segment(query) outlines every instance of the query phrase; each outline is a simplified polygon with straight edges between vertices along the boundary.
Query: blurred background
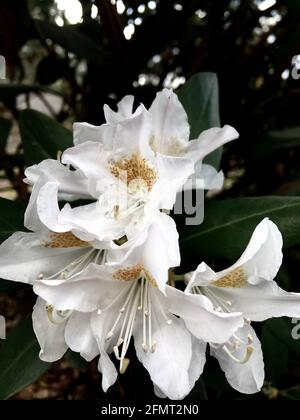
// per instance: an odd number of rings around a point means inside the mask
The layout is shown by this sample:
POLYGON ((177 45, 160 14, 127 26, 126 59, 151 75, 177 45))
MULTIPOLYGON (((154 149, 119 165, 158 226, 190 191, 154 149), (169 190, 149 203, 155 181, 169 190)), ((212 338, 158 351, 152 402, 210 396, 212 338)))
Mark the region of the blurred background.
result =
MULTIPOLYGON (((38 110, 70 129, 74 121, 85 121, 96 124, 103 123, 103 104, 107 103, 113 107, 126 93, 135 95, 137 103, 151 104, 157 91, 165 87, 177 89, 196 72, 216 72, 219 83, 221 123, 233 125, 240 133, 241 139, 225 148, 221 165, 226 177, 225 185, 218 198, 273 195, 296 196, 300 195, 300 126, 299 115, 300 93, 300 0, 150 0, 0 0, 0 54, 6 58, 6 79, 0 80, 0 197, 26 202, 29 192, 23 182, 25 163, 18 122, 20 112, 25 109, 38 110)), ((152 385, 137 363, 104 398, 100 390, 100 379, 95 364, 87 365, 70 353, 64 360, 53 367, 36 382, 16 395, 14 399, 138 399, 152 394, 152 385)), ((266 353, 267 383, 262 393, 250 398, 259 399, 300 399, 300 348, 286 346, 286 329, 269 324, 269 329, 262 331, 266 353)), ((246 398, 230 390, 216 365, 211 361, 202 381, 196 388, 190 399, 241 399, 246 398)), ((28 290, 16 290, 3 285, 0 301, 0 314, 6 315, 9 329, 31 310, 33 298, 28 290)), ((284 287, 299 291, 299 248, 288 249, 279 280, 284 287)))

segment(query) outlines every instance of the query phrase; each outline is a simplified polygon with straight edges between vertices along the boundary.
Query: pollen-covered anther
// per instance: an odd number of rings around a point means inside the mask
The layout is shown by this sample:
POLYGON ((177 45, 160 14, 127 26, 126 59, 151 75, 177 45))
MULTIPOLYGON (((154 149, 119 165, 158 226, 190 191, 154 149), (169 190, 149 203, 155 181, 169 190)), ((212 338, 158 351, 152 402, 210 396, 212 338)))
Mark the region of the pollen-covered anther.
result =
POLYGON ((225 288, 241 288, 245 286, 247 282, 247 277, 243 267, 238 267, 230 273, 213 282, 212 283, 213 286, 225 288))
POLYGON ((155 280, 145 269, 142 264, 136 264, 136 265, 117 270, 113 275, 113 278, 117 280, 130 282, 128 281, 136 281, 142 278, 145 278, 153 287, 157 287, 157 284, 155 280))
POLYGON ((130 362, 130 359, 126 358, 124 358, 121 360, 120 367, 120 374, 124 374, 126 371, 130 362))
POLYGON ((143 157, 139 153, 135 153, 128 159, 122 159, 112 162, 109 167, 110 172, 117 178, 124 182, 129 186, 134 186, 134 189, 141 186, 139 181, 143 181, 143 183, 148 191, 149 192, 151 191, 153 186, 157 180, 157 173, 149 161, 143 157), (138 182, 139 185, 134 185, 138 182))
POLYGON ((51 232, 49 240, 45 242, 45 247, 50 248, 69 248, 80 247, 84 247, 90 245, 86 242, 81 240, 75 236, 72 232, 68 232, 62 233, 51 232))
POLYGON ((114 279, 124 281, 135 281, 141 278, 143 271, 143 267, 140 263, 136 265, 126 268, 117 270, 114 274, 113 277, 114 279))

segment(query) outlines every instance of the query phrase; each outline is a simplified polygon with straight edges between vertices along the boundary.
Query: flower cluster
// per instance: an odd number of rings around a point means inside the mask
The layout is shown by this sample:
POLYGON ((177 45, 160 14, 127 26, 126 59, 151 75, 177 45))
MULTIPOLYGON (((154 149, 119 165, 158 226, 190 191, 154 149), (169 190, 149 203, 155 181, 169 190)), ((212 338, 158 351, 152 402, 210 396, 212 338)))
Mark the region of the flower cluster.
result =
POLYGON ((138 359, 150 373, 156 395, 180 400, 188 394, 203 371, 208 344, 212 356, 217 358, 231 386, 244 393, 256 393, 263 385, 264 369, 261 345, 250 322, 283 316, 300 317, 300 296, 280 289, 274 281, 282 260, 282 239, 279 230, 269 219, 265 219, 257 226, 243 255, 232 267, 217 273, 202 262, 195 271, 184 276, 186 287, 184 291, 175 287, 171 269, 180 265, 179 241, 175 222, 168 214, 174 205, 177 195, 190 179, 202 179, 201 186, 206 189, 222 186, 223 175, 202 161, 205 157, 220 146, 238 137, 237 131, 229 126, 207 130, 194 140, 189 140, 190 133, 187 115, 173 91, 163 90, 157 96, 148 111, 142 104, 133 112, 134 97, 127 96, 119 103, 117 112, 104 108, 106 123, 98 127, 83 123, 74 124, 74 146, 62 153, 59 161, 49 159, 27 169, 25 182, 32 186, 32 193, 25 215, 25 227, 32 232, 16 232, 0 246, 0 276, 5 279, 31 284, 38 298, 33 311, 33 327, 41 348, 40 359, 50 362, 57 360, 70 348, 89 361, 99 356, 99 370, 102 374, 102 386, 105 391, 116 382, 118 372, 124 374, 129 364, 128 349, 133 340, 138 359))

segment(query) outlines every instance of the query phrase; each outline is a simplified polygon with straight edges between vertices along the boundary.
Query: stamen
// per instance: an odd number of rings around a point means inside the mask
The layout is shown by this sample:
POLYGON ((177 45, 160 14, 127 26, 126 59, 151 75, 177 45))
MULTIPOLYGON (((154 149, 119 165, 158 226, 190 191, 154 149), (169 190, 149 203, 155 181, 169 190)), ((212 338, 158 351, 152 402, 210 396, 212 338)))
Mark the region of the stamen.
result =
POLYGON ((151 348, 151 352, 154 353, 156 350, 157 346, 157 342, 155 341, 154 340, 151 348))
POLYGON ((130 359, 126 358, 123 358, 120 363, 120 374, 124 374, 126 371, 130 362, 130 359))
POLYGON ((121 159, 117 161, 111 163, 109 167, 110 172, 117 178, 124 182, 129 186, 134 182, 138 180, 142 181, 149 193, 150 192, 157 179, 157 174, 151 163, 144 158, 138 153, 134 153, 130 159, 121 159))
POLYGON ((242 364, 244 364, 248 362, 254 350, 252 347, 247 347, 245 357, 241 359, 239 359, 236 357, 234 355, 228 348, 227 345, 224 345, 222 348, 228 355, 231 359, 237 363, 242 364))
MULTIPOLYGON (((90 262, 94 262, 96 257, 97 259, 98 257, 99 251, 94 249, 95 248, 91 248, 85 253, 81 255, 77 259, 73 261, 56 273, 49 277, 47 277, 48 280, 60 278, 61 279, 65 279, 73 275, 73 274, 83 270, 90 262), (97 254, 95 257, 95 252, 97 252, 97 254)), ((40 279, 44 278, 44 274, 40 274, 41 278, 40 279)))
POLYGON ((247 339, 248 337, 248 344, 250 344, 248 345, 253 344, 254 340, 251 334, 248 334, 247 339))
POLYGON ((52 305, 48 304, 46 304, 46 308, 47 316, 49 320, 52 324, 58 325, 65 322, 71 315, 74 312, 70 310, 62 311, 56 311, 52 305), (58 318, 59 319, 55 319, 54 316, 55 314, 58 318))
POLYGON ((81 240, 77 237, 71 232, 67 232, 61 233, 51 232, 50 235, 50 240, 46 242, 45 243, 45 247, 52 248, 67 248, 80 247, 84 247, 89 246, 89 243, 81 240))

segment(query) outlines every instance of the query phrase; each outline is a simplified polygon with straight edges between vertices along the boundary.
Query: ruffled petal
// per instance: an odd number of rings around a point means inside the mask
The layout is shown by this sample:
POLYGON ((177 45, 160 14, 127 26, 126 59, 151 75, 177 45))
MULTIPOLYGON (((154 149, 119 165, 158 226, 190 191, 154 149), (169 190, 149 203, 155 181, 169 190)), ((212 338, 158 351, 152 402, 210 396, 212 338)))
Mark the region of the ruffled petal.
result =
POLYGON ((53 362, 58 360, 64 355, 68 348, 64 338, 65 326, 65 322, 58 324, 52 323, 49 319, 47 313, 46 306, 46 302, 39 298, 38 298, 33 310, 32 318, 33 322, 33 328, 41 348, 40 355, 40 359, 47 362, 53 362))
POLYGON ((159 310, 155 310, 153 306, 152 329, 152 339, 157 343, 155 352, 145 352, 142 347, 143 339, 142 326, 138 321, 134 331, 134 339, 137 356, 140 361, 148 371, 153 382, 160 390, 160 391, 170 399, 177 400, 183 399, 191 391, 191 385, 189 379, 189 367, 191 362, 192 352, 191 336, 185 327, 183 321, 175 317, 170 315, 171 325, 167 325, 159 310))
POLYGON ((126 95, 128 96, 123 97, 121 101, 117 104, 118 111, 116 112, 111 109, 108 105, 104 105, 104 112, 105 118, 107 123, 112 124, 117 124, 121 122, 126 119, 130 118, 132 116, 133 112, 134 96, 130 95, 126 95))
POLYGON ((39 234, 19 232, 16 232, 9 238, 0 245, 0 277, 9 280, 25 283, 32 283, 38 279, 41 273, 46 278, 54 275, 62 270, 68 265, 80 257, 85 251, 81 248, 53 248, 45 246, 50 239, 46 236, 42 238, 39 234))
POLYGON ((34 284, 34 292, 45 300, 50 303, 58 310, 77 310, 81 312, 91 312, 105 308, 109 305, 130 286, 130 284, 113 279, 114 268, 102 266, 91 263, 85 270, 65 280, 43 280, 39 281, 34 284))
POLYGON ((174 150, 174 144, 179 143, 184 147, 189 139, 190 129, 187 115, 176 94, 172 90, 164 89, 163 91, 158 93, 149 110, 149 112, 152 118, 153 132, 153 141, 155 149, 158 152, 167 155, 176 155, 176 147, 174 150))
POLYGON ((233 313, 227 314, 215 311, 213 306, 209 299, 201 295, 192 295, 186 294, 173 287, 167 286, 166 291, 165 305, 167 306, 170 312, 182 318, 190 332, 198 339, 208 342, 222 343, 227 341, 234 333, 239 328, 245 323, 240 313, 233 313))
POLYGON ((204 159, 208 155, 215 150, 227 143, 238 138, 239 136, 238 132, 231 126, 226 125, 222 128, 217 128, 217 127, 209 129, 201 133, 197 140, 192 140, 187 144, 186 149, 185 157, 191 159, 195 163, 204 159))
POLYGON ((94 359, 99 353, 99 349, 91 328, 91 314, 87 313, 73 312, 66 325, 65 332, 65 340, 70 349, 74 351, 79 353, 85 360, 90 361, 94 359))
MULTIPOLYGON (((211 347, 211 354, 218 359, 221 369, 225 372, 226 378, 230 385, 239 392, 246 394, 253 394, 260 391, 264 382, 264 368, 263 355, 260 343, 253 328, 249 325, 246 325, 237 331, 236 336, 241 340, 239 348, 235 349, 233 353, 233 356, 242 361, 247 353, 248 342, 250 336, 252 343, 251 342, 252 353, 248 361, 244 363, 236 361, 226 353, 222 347, 219 348, 211 347)), ((233 341, 237 339, 234 337, 233 341)))

